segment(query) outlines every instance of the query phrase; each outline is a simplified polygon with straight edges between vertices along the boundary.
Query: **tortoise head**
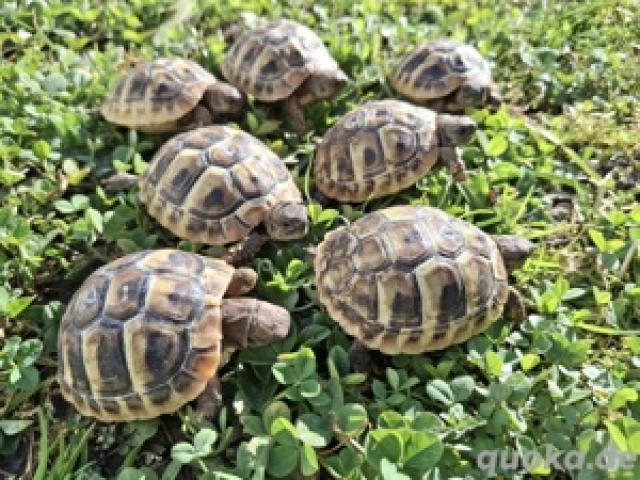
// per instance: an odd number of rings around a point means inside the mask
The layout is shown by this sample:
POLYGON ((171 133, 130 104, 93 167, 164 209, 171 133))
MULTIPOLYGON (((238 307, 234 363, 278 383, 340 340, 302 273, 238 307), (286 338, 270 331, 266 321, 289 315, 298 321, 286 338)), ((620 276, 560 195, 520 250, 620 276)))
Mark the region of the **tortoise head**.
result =
POLYGON ((493 238, 503 258, 506 269, 510 272, 522 266, 527 258, 531 255, 535 247, 533 243, 522 237, 515 235, 494 235, 493 238))
POLYGON ((265 222, 265 226, 268 234, 273 240, 291 240, 301 238, 305 236, 307 232, 309 223, 306 208, 304 204, 295 202, 286 201, 275 204, 265 222))
POLYGON ((322 70, 313 73, 306 82, 305 88, 317 99, 330 99, 338 95, 341 90, 345 87, 348 81, 348 78, 344 72, 338 68, 334 69, 322 70))
POLYGON ((470 118, 466 116, 460 116, 444 114, 437 115, 437 128, 441 147, 448 147, 461 145, 469 141, 477 129, 477 124, 470 118))
POLYGON ((205 92, 204 101, 205 105, 214 113, 225 114, 231 114, 231 115, 240 113, 244 107, 244 98, 240 91, 231 85, 220 81, 213 85, 205 92))
POLYGON ((484 82, 469 82, 459 88, 455 96, 455 103, 462 112, 468 108, 480 108, 487 104, 494 106, 500 105, 501 98, 494 86, 487 84, 484 82))
POLYGON ((255 317, 252 326, 249 331, 248 340, 249 345, 265 345, 282 339, 286 337, 289 331, 291 320, 290 313, 283 307, 263 301, 256 300, 257 307, 255 317))
POLYGON ((251 298, 223 298, 222 303, 222 335, 225 346, 233 349, 249 346, 257 346, 266 345, 286 337, 290 328, 291 318, 290 313, 283 307, 251 298))

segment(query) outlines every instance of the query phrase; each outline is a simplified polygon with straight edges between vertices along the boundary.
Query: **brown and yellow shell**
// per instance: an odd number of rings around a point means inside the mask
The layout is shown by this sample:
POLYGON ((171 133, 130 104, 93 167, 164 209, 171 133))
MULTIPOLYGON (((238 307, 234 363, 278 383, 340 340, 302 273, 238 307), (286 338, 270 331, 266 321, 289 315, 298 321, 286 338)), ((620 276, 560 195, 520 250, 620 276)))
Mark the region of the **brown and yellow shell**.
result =
POLYGON ((280 19, 267 22, 243 34, 236 40, 227 53, 221 67, 224 77, 232 84, 261 101, 272 102, 287 98, 315 71, 328 71, 339 70, 338 65, 317 35, 306 27, 294 21, 280 19))
POLYGON ((400 60, 390 76, 390 82, 394 89, 403 95, 415 101, 420 102, 445 97, 466 83, 472 81, 477 84, 492 85, 490 66, 474 47, 446 39, 441 39, 420 44, 400 60))
POLYGON ((345 115, 331 128, 327 131, 317 150, 314 162, 314 173, 316 186, 326 196, 347 202, 362 201, 395 193, 411 186, 431 169, 438 160, 438 137, 436 133, 436 112, 397 100, 382 100, 368 102, 345 115))
POLYGON ((214 76, 195 62, 185 59, 160 58, 153 61, 140 63, 121 79, 104 103, 101 109, 102 115, 110 122, 144 131, 157 132, 176 130, 179 119, 190 112, 199 103, 207 89, 218 82, 214 76))
POLYGON ((421 206, 400 206, 383 209, 367 215, 348 226, 329 232, 319 246, 315 262, 316 277, 319 299, 334 320, 368 347, 388 354, 413 353, 443 349, 450 345, 462 342, 485 329, 502 314, 509 292, 504 262, 493 239, 477 228, 438 209, 421 206))
POLYGON ((175 136, 162 146, 153 158, 145 174, 140 180, 140 197, 151 216, 177 236, 196 242, 218 245, 239 241, 265 220, 274 205, 282 201, 301 203, 302 197, 288 170, 280 158, 255 137, 243 131, 224 126, 210 126, 197 129, 175 136))
POLYGON ((235 269, 224 262, 181 251, 167 249, 130 254, 105 265, 88 277, 72 299, 61 322, 59 334, 59 365, 58 376, 63 396, 83 414, 105 421, 124 421, 149 418, 172 412, 201 393, 218 368, 221 356, 221 301, 235 269))

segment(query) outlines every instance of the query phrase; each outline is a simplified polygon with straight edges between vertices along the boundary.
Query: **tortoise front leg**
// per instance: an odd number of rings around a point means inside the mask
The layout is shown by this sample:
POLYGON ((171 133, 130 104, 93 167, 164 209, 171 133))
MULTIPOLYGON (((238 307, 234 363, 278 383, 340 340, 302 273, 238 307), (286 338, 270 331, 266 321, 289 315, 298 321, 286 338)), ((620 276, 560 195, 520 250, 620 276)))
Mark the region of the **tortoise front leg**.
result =
POLYGON ((442 112, 446 111, 446 101, 440 98, 436 99, 431 99, 420 102, 421 105, 427 108, 436 112, 442 112))
POLYGON ((200 127, 212 124, 214 119, 210 109, 201 104, 197 104, 191 114, 191 123, 196 127, 200 127))
POLYGON ((299 96, 293 95, 287 99, 285 105, 286 110, 289 117, 289 120, 296 131, 301 137, 306 131, 306 125, 305 121, 304 116, 303 106, 299 96))
POLYGON ((526 311, 526 307, 522 296, 515 288, 510 286, 509 289, 509 295, 505 304, 503 316, 508 320, 519 323, 527 319, 526 311))
POLYGON ((348 355, 352 370, 357 373, 370 374, 372 373, 372 356, 371 351, 367 348, 365 344, 356 338, 352 344, 348 351, 348 355))
POLYGON ((457 152, 455 147, 440 147, 439 152, 439 163, 447 168, 450 172, 455 181, 461 182, 466 180, 466 171, 465 166, 460 156, 457 152))
POLYGON ((237 268, 234 272, 230 282, 227 288, 226 295, 231 297, 243 295, 249 292, 255 287, 257 280, 257 274, 253 269, 244 267, 242 268, 237 268))
POLYGON ((140 177, 137 175, 126 173, 119 173, 111 176, 105 179, 100 182, 107 192, 119 192, 128 190, 132 188, 138 184, 140 177))
POLYGON ((226 254, 222 256, 222 259, 228 263, 235 266, 245 263, 253 258, 261 248, 266 240, 265 236, 254 231, 239 242, 229 248, 226 254))
POLYGON ((196 413, 201 417, 209 420, 214 418, 219 411, 222 404, 221 383, 217 375, 210 379, 202 393, 197 397, 196 404, 196 413))

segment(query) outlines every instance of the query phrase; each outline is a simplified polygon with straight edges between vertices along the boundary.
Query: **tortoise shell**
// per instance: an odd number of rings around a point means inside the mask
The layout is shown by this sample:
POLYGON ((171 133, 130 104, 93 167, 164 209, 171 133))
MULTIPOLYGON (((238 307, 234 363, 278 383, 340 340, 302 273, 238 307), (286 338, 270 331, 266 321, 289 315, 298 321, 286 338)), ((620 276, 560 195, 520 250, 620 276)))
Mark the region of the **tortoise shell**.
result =
POLYGON ((434 166, 439 159, 436 112, 396 100, 382 100, 368 102, 345 115, 327 132, 317 149, 314 164, 315 184, 324 195, 343 201, 362 201, 394 193, 411 186, 434 166))
POLYGON ((334 320, 368 347, 388 354, 413 353, 442 349, 450 345, 462 342, 485 329, 501 315, 509 295, 506 271, 502 256, 492 238, 474 226, 434 208, 419 206, 397 206, 370 213, 350 225, 329 232, 319 246, 315 262, 315 267, 319 299, 334 320))
POLYGON ((240 36, 234 43, 227 53, 221 67, 224 77, 231 83, 260 101, 273 102, 290 97, 314 71, 338 71, 339 67, 317 35, 306 27, 294 21, 280 19, 264 23, 240 36))
POLYGON ((110 122, 144 131, 154 132, 173 131, 178 128, 178 120, 193 110, 200 101, 207 89, 219 82, 213 75, 194 62, 186 59, 177 59, 161 58, 148 62, 143 62, 134 67, 125 77, 121 79, 102 106, 101 113, 110 122))
POLYGON ((390 80, 394 89, 403 95, 419 103, 444 97, 451 94, 463 85, 472 82, 477 85, 492 86, 490 66, 474 47, 446 39, 442 39, 424 43, 418 46, 400 60, 390 76, 390 80))
POLYGON ((280 201, 302 203, 302 197, 288 170, 280 158, 255 137, 243 131, 224 126, 210 126, 193 130, 173 137, 158 150, 140 181, 140 197, 151 215, 160 223, 179 237, 196 242, 218 245, 239 241, 265 220, 272 207, 280 201))
POLYGON ((221 300, 232 278, 234 268, 222 261, 175 250, 156 250, 127 255, 100 268, 88 277, 72 298, 61 322, 59 337, 59 367, 58 376, 63 396, 83 414, 96 417, 103 421, 123 421, 149 418, 172 412, 199 395, 218 368, 221 357, 221 300))

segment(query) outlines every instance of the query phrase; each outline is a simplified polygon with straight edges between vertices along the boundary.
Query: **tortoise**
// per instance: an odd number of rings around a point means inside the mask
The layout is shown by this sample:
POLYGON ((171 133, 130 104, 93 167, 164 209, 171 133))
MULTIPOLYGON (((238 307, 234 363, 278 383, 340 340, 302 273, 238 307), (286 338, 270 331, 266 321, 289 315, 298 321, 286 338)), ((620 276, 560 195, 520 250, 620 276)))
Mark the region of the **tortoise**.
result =
POLYGON ((300 238, 306 234, 308 226, 307 212, 300 193, 283 161, 258 139, 243 131, 224 126, 214 125, 179 134, 167 141, 156 153, 141 179, 129 175, 112 177, 109 181, 118 184, 116 188, 122 188, 133 182, 139 182, 140 197, 151 216, 177 236, 191 241, 214 245, 222 245, 241 241, 236 247, 237 261, 229 257, 234 263, 255 253, 267 237, 276 240, 290 240, 300 238), (260 224, 264 225, 266 236, 253 230, 260 224))
POLYGON ((243 91, 252 95, 258 100, 269 103, 284 100, 289 118, 295 129, 301 134, 305 132, 303 106, 317 99, 330 99, 336 96, 347 83, 347 77, 338 65, 317 35, 305 26, 290 20, 279 19, 266 22, 240 35, 227 52, 221 67, 224 77, 243 91))
POLYGON ((518 292, 508 284, 507 273, 522 265, 534 248, 527 239, 513 235, 489 235, 472 225, 435 208, 423 206, 394 206, 365 215, 350 225, 341 227, 328 233, 318 247, 314 262, 319 300, 331 317, 341 325, 345 331, 369 348, 388 354, 413 354, 441 349, 463 342, 486 328, 504 313, 513 319, 524 317, 524 305, 518 292))
POLYGON ((464 111, 467 107, 480 108, 487 104, 493 106, 500 103, 501 98, 492 80, 489 65, 475 48, 449 39, 441 39, 420 44, 399 60, 390 76, 390 83, 396 91, 415 102, 439 111, 454 112, 464 111))
POLYGON ((250 292, 256 281, 256 273, 248 268, 235 269, 223 261, 172 249, 165 249, 129 254, 101 267, 89 276, 73 296, 60 324, 58 378, 63 396, 82 414, 107 422, 127 421, 150 418, 173 412, 198 396, 198 408, 205 415, 214 410, 218 398, 216 372, 236 349, 251 345, 265 345, 285 337, 290 327, 290 314, 282 307, 248 297, 232 298, 250 292))
POLYGON ((140 62, 119 82, 101 107, 102 115, 110 122, 148 132, 172 132, 210 123, 219 116, 237 114, 242 110, 244 103, 243 95, 234 87, 218 80, 210 73, 193 61, 177 58, 160 58, 149 62, 140 62))
POLYGON ((455 147, 468 141, 476 130, 476 123, 468 117, 442 114, 398 100, 387 99, 367 102, 339 119, 326 133, 317 148, 314 163, 314 173, 316 185, 321 194, 345 202, 362 201, 395 193, 412 185, 436 165, 447 166, 456 181, 465 179, 465 168, 455 147))

